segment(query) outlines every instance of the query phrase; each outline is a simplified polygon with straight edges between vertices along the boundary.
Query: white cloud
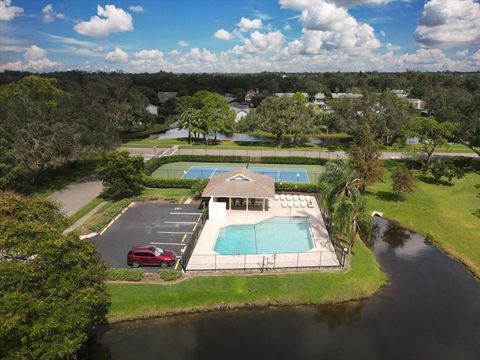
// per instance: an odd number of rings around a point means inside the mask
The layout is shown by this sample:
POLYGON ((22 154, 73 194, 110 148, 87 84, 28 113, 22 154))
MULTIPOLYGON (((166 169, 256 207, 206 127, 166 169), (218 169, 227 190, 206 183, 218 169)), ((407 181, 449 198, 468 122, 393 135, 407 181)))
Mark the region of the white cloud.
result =
POLYGON ((283 30, 286 31, 290 31, 292 29, 290 24, 287 22, 286 22, 283 27, 283 30))
POLYGON ((381 30, 380 33, 381 36, 383 37, 387 36, 386 35, 385 31, 381 30))
POLYGON ((469 49, 465 49, 461 51, 457 51, 455 54, 460 57, 464 57, 468 55, 469 51, 469 49))
POLYGON ((400 50, 401 48, 401 46, 390 44, 392 43, 387 43, 385 46, 385 47, 387 50, 388 51, 394 52, 400 50))
POLYGON ((187 41, 183 40, 180 40, 176 43, 180 46, 183 47, 187 47, 189 45, 187 41))
POLYGON ((231 33, 223 29, 219 29, 214 33, 214 37, 221 40, 226 40, 226 41, 234 39, 234 35, 231 33))
POLYGON ((174 68, 173 64, 170 63, 164 59, 164 53, 157 49, 152 49, 148 50, 142 50, 133 54, 133 59, 129 61, 129 63, 133 71, 138 72, 156 72, 164 70, 165 71, 172 71, 174 68))
POLYGON ((53 6, 51 4, 47 4, 42 10, 42 21, 45 22, 52 22, 57 18, 61 19, 65 18, 65 15, 61 13, 57 13, 53 10, 53 6))
POLYGON ((144 12, 144 8, 143 7, 139 5, 134 5, 136 6, 131 6, 130 5, 129 10, 133 12, 139 12, 137 13, 144 12))
POLYGON ((32 45, 24 52, 24 57, 27 61, 31 61, 40 59, 45 58, 47 53, 46 50, 45 50, 41 48, 36 45, 32 45))
POLYGON ((395 0, 329 0, 330 2, 342 7, 351 7, 359 5, 374 4, 383 4, 388 3, 393 1, 395 0))
POLYGON ((176 49, 170 51, 169 50, 168 55, 173 56, 178 56, 180 53, 180 51, 176 49))
POLYGON ((46 57, 47 53, 45 50, 35 45, 31 45, 25 52, 24 55, 25 63, 20 60, 2 65, 0 65, 0 71, 8 70, 17 71, 24 71, 41 72, 55 70, 61 68, 61 64, 55 61, 50 60, 46 57))
POLYGON ((323 50, 344 50, 348 51, 371 50, 381 47, 381 43, 376 37, 373 28, 367 24, 360 23, 352 16, 348 12, 345 8, 339 7, 325 0, 280 0, 282 7, 289 8, 301 11, 300 21, 303 27, 303 34, 301 38, 293 41, 289 44, 289 51, 292 53, 317 54, 323 50))
POLYGON ((23 8, 11 5, 11 0, 0 0, 0 21, 9 21, 13 19, 17 16, 23 13, 24 9, 23 8))
POLYGON ((284 43, 284 38, 283 34, 279 31, 270 32, 265 34, 258 31, 255 31, 251 33, 249 38, 243 39, 243 45, 236 45, 231 51, 235 54, 241 56, 247 54, 263 54, 267 53, 274 54, 280 52, 284 43))
POLYGON ((113 5, 106 5, 104 9, 101 5, 97 5, 97 12, 98 16, 92 16, 89 21, 84 21, 77 23, 74 27, 75 31, 80 34, 95 37, 107 37, 110 33, 132 31, 133 29, 133 23, 132 16, 121 8, 118 8, 113 5))
POLYGON ((128 54, 120 48, 116 47, 115 47, 114 51, 107 53, 105 60, 108 63, 117 63, 124 62, 128 61, 128 54))
POLYGON ((428 47, 442 46, 447 47, 455 46, 461 44, 480 44, 480 3, 473 0, 457 0, 453 1, 441 0, 431 0, 426 2, 423 11, 422 16, 414 33, 415 39, 420 45, 428 47))
POLYGON ((242 17, 237 25, 238 26, 240 31, 242 32, 246 32, 254 30, 261 29, 263 25, 262 24, 262 20, 260 19, 250 19, 243 17, 242 17))

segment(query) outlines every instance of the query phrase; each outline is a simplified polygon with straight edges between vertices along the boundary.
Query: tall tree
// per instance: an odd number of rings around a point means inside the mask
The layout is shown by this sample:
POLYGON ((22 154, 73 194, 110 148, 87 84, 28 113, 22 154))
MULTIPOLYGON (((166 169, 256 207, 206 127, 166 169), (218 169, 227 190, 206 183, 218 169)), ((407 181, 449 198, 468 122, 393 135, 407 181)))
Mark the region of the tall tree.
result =
POLYGON ((362 181, 362 189, 367 184, 379 181, 383 176, 383 163, 381 159, 382 152, 381 151, 381 146, 376 142, 373 134, 368 124, 364 124, 354 135, 353 143, 348 151, 350 159, 359 176, 362 181))
POLYGON ((426 155, 426 165, 429 164, 432 156, 438 146, 446 144, 449 138, 453 137, 455 126, 449 122, 440 123, 433 117, 414 117, 407 125, 407 132, 412 136, 417 137, 422 145, 421 151, 426 155))
POLYGON ((61 234, 69 222, 61 215, 56 205, 41 197, 25 197, 9 192, 0 192, 0 359, 54 359, 73 358, 81 346, 87 339, 87 331, 104 320, 108 306, 108 299, 104 283, 106 266, 99 258, 94 245, 87 241, 80 240, 73 234, 65 236, 61 234))
POLYGON ((373 227, 373 222, 370 216, 366 212, 366 199, 361 193, 359 187, 361 183, 360 179, 349 163, 345 162, 329 162, 324 173, 320 178, 319 185, 319 192, 323 209, 329 220, 330 229, 335 240, 340 240, 348 242, 348 250, 350 253, 356 239, 359 234, 366 240, 370 238, 373 227))
POLYGON ((413 192, 415 190, 416 180, 415 176, 413 173, 413 171, 404 166, 398 166, 393 172, 391 176, 392 186, 393 192, 397 195, 397 200, 401 200, 405 194, 413 192))
POLYGON ((102 154, 101 160, 97 168, 97 173, 99 180, 100 178, 107 187, 106 194, 107 194, 113 197, 124 197, 133 195, 137 193, 141 190, 143 181, 143 176, 145 169, 143 157, 139 156, 132 156, 126 151, 110 151, 102 154))

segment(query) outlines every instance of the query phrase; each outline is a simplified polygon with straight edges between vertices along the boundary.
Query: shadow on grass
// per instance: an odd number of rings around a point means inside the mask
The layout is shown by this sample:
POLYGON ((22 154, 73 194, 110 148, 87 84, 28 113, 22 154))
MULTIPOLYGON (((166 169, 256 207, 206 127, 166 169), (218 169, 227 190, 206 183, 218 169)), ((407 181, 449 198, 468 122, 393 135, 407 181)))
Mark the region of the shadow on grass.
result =
POLYGON ((371 193, 369 193, 377 198, 377 199, 385 201, 397 201, 398 199, 397 195, 392 192, 386 191, 376 191, 378 192, 371 193))
POLYGON ((480 219, 480 209, 479 209, 472 211, 472 215, 473 215, 480 219))
POLYGON ((434 178, 429 176, 423 175, 422 175, 418 177, 421 181, 428 184, 446 186, 453 186, 454 184, 448 181, 443 180, 439 180, 437 183, 434 178))

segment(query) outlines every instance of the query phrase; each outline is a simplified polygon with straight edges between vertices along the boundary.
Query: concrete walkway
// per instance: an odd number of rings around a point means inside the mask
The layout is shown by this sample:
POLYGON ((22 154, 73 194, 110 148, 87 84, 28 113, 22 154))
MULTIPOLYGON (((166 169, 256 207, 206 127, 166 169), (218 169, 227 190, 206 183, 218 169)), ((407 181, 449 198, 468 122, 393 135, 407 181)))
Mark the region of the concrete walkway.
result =
MULTIPOLYGON (((233 150, 209 148, 187 149, 179 148, 175 153, 175 155, 193 155, 238 156, 263 157, 296 157, 306 157, 331 159, 346 158, 347 156, 346 152, 342 151, 317 151, 287 150, 233 150)), ((142 155, 145 159, 149 159, 160 154, 172 155, 166 152, 171 148, 122 148, 123 150, 127 150, 133 155, 142 155)), ((478 158, 478 155, 474 153, 445 153, 439 152, 432 155, 435 157, 440 157, 447 158, 456 156, 478 158)), ((411 155, 400 152, 383 152, 382 157, 384 159, 398 159, 411 157, 411 155)))
POLYGON ((67 234, 73 231, 83 224, 93 215, 103 206, 107 203, 103 201, 102 202, 78 220, 63 232, 63 234, 67 234))
POLYGON ((88 181, 69 185, 66 187, 50 195, 48 198, 54 201, 60 205, 61 209, 66 216, 70 216, 87 204, 96 197, 103 191, 103 184, 99 181, 88 181))

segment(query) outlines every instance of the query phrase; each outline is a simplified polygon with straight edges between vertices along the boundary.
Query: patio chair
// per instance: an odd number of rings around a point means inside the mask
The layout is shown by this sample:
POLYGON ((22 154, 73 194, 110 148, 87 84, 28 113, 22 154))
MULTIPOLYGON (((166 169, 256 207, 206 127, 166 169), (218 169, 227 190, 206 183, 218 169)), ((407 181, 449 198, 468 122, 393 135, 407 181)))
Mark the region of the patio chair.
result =
POLYGON ((287 204, 288 208, 292 208, 293 206, 291 202, 288 202, 287 204))
POLYGON ((237 198, 234 202, 234 206, 236 207, 240 207, 240 200, 238 199, 237 198))
POLYGON ((292 195, 293 202, 294 201, 296 202, 299 201, 299 199, 298 195, 292 195))
POLYGON ((282 208, 286 208, 287 206, 287 204, 286 203, 282 201, 281 204, 282 208))
POLYGON ((305 196, 303 195, 299 195, 299 199, 302 203, 303 202, 305 201, 305 196))
POLYGON ((275 194, 274 199, 274 200, 278 201, 280 198, 281 197, 277 194, 275 194))
POLYGON ((313 208, 314 206, 312 201, 311 201, 307 203, 307 207, 309 208, 313 208))
POLYGON ((301 201, 303 202, 300 202, 300 206, 301 208, 305 208, 306 206, 305 202, 301 201))
POLYGON ((280 194, 280 199, 281 201, 285 201, 286 199, 285 195, 284 194, 280 194))
POLYGON ((300 204, 299 206, 299 202, 293 202, 293 206, 296 208, 299 208, 300 204))
POLYGON ((286 200, 288 201, 292 201, 292 196, 289 194, 286 195, 286 200))

